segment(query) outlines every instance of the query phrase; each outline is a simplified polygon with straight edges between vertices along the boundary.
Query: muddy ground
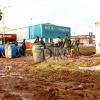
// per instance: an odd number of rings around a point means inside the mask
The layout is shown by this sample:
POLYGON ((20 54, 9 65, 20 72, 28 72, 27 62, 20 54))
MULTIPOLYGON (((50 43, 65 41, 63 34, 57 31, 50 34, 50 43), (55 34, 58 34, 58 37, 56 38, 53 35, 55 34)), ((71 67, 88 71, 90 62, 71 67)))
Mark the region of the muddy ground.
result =
MULTIPOLYGON (((40 63, 34 63, 32 56, 25 56, 25 57, 9 59, 5 58, 0 58, 1 63, 0 68, 1 68, 0 73, 0 100, 100 100, 100 84, 99 71, 95 76, 93 71, 87 71, 84 75, 84 73, 78 71, 76 72, 72 72, 64 70, 60 71, 50 70, 37 70, 36 67, 40 63), (34 68, 34 70, 30 70, 28 69, 30 66, 34 68), (6 64, 6 62, 10 62, 13 64, 6 64), (24 70, 24 66, 26 65, 25 69, 24 70), (9 66, 7 68, 7 65, 11 65, 9 66)), ((72 61, 84 61, 89 60, 93 61, 98 60, 100 59, 100 57, 96 57, 82 56, 83 57, 72 58, 68 58, 72 61)), ((52 58, 47 61, 54 61, 52 58)), ((71 63, 70 61, 69 63, 71 63)), ((60 63, 60 60, 59 61, 60 63)))

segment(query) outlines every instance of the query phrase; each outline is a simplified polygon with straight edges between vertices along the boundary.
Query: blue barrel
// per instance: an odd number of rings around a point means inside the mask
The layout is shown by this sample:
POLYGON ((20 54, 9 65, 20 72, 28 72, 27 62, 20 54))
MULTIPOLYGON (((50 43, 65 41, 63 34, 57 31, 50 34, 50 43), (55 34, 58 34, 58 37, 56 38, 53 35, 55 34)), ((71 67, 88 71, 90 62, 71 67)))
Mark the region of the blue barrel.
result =
POLYGON ((5 48, 4 45, 0 45, 0 50, 1 48, 0 54, 3 59, 4 57, 5 48))
POLYGON ((17 57, 21 57, 20 50, 20 46, 16 46, 16 55, 17 57))
POLYGON ((1 56, 1 44, 0 46, 0 58, 1 56))
POLYGON ((15 58, 16 56, 16 48, 14 44, 10 44, 8 47, 8 58, 15 58))

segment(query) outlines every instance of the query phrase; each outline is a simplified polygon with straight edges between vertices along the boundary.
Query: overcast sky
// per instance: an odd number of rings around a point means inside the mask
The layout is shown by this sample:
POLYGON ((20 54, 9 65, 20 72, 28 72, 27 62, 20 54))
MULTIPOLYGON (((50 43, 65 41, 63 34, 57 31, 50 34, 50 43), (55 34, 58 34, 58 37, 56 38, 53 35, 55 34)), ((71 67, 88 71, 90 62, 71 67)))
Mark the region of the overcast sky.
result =
MULTIPOLYGON (((4 26, 8 27, 11 28, 20 28, 43 23, 47 23, 48 22, 53 24, 62 26, 71 27, 71 34, 74 35, 88 35, 92 28, 95 35, 95 24, 96 22, 100 22, 100 0, 0 0, 0 7, 1 11, 3 11, 2 7, 5 7, 4 12, 4 26), (11 5, 10 6, 12 7, 6 7, 7 6, 11 5), (32 21, 31 19, 32 17, 32 21)), ((3 21, 0 21, 0 27, 2 27, 3 25, 3 21)))

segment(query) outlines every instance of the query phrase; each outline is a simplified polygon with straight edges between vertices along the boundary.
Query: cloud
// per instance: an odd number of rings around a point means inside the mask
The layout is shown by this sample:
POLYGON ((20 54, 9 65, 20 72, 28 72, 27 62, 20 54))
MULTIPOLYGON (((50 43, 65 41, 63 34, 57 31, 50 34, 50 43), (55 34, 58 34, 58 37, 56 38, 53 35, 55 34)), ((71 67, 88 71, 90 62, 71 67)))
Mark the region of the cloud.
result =
MULTIPOLYGON (((77 34, 87 34, 90 29, 84 27, 88 27, 90 26, 94 28, 94 23, 100 21, 100 15, 99 11, 100 7, 100 0, 8 0, 1 0, 0 3, 3 7, 6 6, 11 5, 11 8, 6 8, 5 11, 4 20, 5 26, 12 28, 18 28, 28 26, 30 25, 30 20, 32 17, 31 23, 32 25, 37 24, 49 22, 53 24, 59 25, 62 26, 66 26, 71 27, 71 31, 73 35, 74 33, 74 29, 75 25, 79 25, 76 29, 77 34)), ((1 20, 0 25, 2 28, 3 23, 1 20)))

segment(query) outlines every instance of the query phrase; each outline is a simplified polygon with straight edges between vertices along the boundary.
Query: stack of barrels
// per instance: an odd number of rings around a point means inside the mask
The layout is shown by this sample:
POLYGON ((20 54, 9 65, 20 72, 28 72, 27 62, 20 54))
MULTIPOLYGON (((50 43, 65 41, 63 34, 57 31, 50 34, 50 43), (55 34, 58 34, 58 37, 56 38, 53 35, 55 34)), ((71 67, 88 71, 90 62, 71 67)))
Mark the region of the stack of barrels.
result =
POLYGON ((20 46, 16 46, 15 44, 10 44, 8 43, 4 45, 0 45, 0 57, 3 58, 10 58, 21 57, 21 51, 22 51, 20 46))

